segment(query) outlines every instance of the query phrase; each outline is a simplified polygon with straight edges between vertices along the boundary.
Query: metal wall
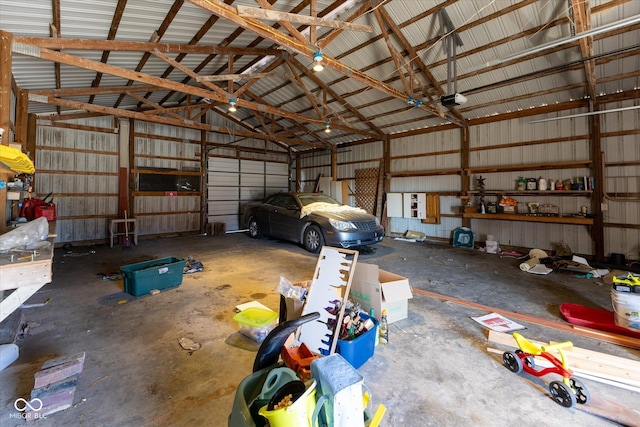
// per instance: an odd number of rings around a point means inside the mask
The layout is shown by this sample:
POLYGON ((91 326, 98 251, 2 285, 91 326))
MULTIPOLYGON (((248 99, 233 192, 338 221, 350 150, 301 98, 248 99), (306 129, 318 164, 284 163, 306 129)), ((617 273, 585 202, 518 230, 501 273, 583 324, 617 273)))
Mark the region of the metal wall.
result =
POLYGON ((34 197, 43 198, 51 193, 56 207, 57 219, 56 223, 57 243, 91 241, 108 238, 108 218, 117 217, 118 197, 118 136, 114 129, 114 117, 97 118, 70 120, 63 123, 102 128, 104 132, 71 128, 53 127, 49 121, 40 119, 37 129, 35 161, 34 197))
MULTIPOLYGON (((157 170, 159 174, 165 171, 181 171, 198 174, 189 175, 202 182, 200 131, 192 129, 168 126, 150 122, 135 121, 133 129, 134 134, 133 163, 130 167, 133 171, 139 170, 150 171, 157 170)), ((201 222, 201 210, 204 187, 191 193, 177 187, 166 191, 141 191, 138 187, 139 179, 137 174, 132 177, 137 182, 134 189, 132 212, 137 219, 139 235, 153 235, 171 233, 199 232, 204 226, 201 222)))
MULTIPOLYGON (((485 190, 504 191, 515 191, 518 177, 564 180, 593 175, 593 170, 583 167, 560 167, 549 170, 499 171, 501 166, 522 165, 524 170, 530 165, 591 160, 588 117, 579 117, 535 124, 530 122, 550 116, 535 116, 471 126, 469 168, 488 168, 495 166, 495 170, 470 174, 471 190, 478 190, 477 179, 484 178, 485 190)), ((601 115, 603 148, 608 162, 625 159, 637 163, 624 166, 607 167, 606 191, 611 191, 616 186, 626 194, 635 195, 636 201, 608 201, 609 210, 605 215, 605 222, 637 225, 640 221, 637 196, 640 185, 639 170, 640 149, 637 143, 638 109, 619 113, 601 115)), ((595 252, 590 227, 583 225, 556 224, 472 219, 471 226, 477 241, 483 241, 490 233, 502 244, 549 250, 555 250, 557 244, 564 241, 577 253, 590 255, 595 252)), ((391 173, 425 171, 429 173, 461 167, 461 134, 460 130, 445 131, 391 140, 391 173)), ((445 194, 440 197, 442 218, 440 225, 422 224, 419 219, 389 218, 388 232, 403 233, 408 230, 423 232, 431 237, 449 239, 453 231, 463 223, 459 215, 464 203, 458 196, 445 194)), ((459 193, 462 189, 462 176, 453 174, 437 176, 392 177, 390 184, 390 192, 420 192, 459 193)), ((525 192, 517 196, 519 213, 528 213, 528 202, 549 203, 558 206, 562 215, 578 214, 584 205, 590 214, 599 208, 599 201, 592 201, 590 195, 575 194, 537 195, 525 192)), ((605 229, 605 252, 623 252, 632 259, 638 259, 639 232, 637 228, 609 227, 605 229)), ((498 201, 498 196, 485 196, 485 202, 498 201)), ((559 116, 582 113, 577 110, 562 112, 559 116)), ((476 206, 479 198, 471 195, 471 202, 476 206)))
MULTIPOLYGON (((608 209, 604 211, 605 233, 605 254, 617 253, 624 254, 627 259, 640 259, 640 109, 634 109, 600 115, 601 121, 602 148, 605 158, 605 197, 603 201, 597 201, 605 204, 608 209)), ((607 104, 602 109, 611 110, 632 107, 635 102, 623 102, 607 104)))

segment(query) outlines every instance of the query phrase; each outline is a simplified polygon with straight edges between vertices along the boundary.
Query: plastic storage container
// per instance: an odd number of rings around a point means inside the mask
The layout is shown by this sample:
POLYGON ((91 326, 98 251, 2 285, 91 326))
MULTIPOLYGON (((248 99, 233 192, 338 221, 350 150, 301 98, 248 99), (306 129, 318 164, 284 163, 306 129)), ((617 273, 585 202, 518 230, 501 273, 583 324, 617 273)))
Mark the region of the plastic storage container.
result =
POLYGON ((241 333, 246 336, 260 343, 264 340, 271 330, 273 330, 277 324, 278 317, 278 313, 273 311, 260 308, 250 307, 234 315, 233 320, 239 324, 241 333))
POLYGON ((613 309, 615 313, 615 324, 625 328, 636 332, 640 331, 640 293, 620 292, 612 288, 611 293, 613 309))
POLYGON ((183 271, 186 261, 182 259, 174 257, 167 257, 134 264, 126 265, 120 267, 124 283, 124 291, 134 296, 138 296, 150 293, 153 290, 161 290, 178 286, 182 283, 183 271))
MULTIPOLYGON (((373 356, 375 349, 375 342, 378 331, 379 322, 375 318, 371 318, 375 326, 370 330, 360 335, 352 340, 338 340, 336 351, 356 369, 363 365, 367 360, 373 356)), ((364 321, 370 318, 366 313, 360 313, 360 317, 364 321)))

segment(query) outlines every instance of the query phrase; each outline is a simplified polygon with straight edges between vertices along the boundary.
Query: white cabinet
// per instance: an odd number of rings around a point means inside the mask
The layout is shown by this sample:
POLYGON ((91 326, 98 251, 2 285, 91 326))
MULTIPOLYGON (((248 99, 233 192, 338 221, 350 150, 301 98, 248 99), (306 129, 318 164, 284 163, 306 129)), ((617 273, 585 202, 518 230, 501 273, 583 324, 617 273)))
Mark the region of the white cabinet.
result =
POLYGON ((426 193, 387 193, 387 216, 390 217, 422 219, 427 218, 427 200, 426 193))
POLYGON ((426 218, 426 193, 403 193, 403 218, 411 218, 422 219, 426 218))
POLYGON ((394 217, 400 218, 403 217, 403 202, 402 193, 387 193, 387 216, 391 218, 394 217))

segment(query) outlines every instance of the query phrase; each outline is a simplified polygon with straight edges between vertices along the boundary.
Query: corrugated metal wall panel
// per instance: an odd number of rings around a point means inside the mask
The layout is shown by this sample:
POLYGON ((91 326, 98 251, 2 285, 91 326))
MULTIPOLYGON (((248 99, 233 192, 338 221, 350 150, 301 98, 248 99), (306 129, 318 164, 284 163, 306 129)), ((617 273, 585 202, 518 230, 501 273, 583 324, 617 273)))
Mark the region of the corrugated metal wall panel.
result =
MULTIPOLYGON (((640 163, 640 148, 637 131, 640 127, 640 109, 636 109, 604 114, 600 115, 601 121, 602 146, 606 163, 626 163, 628 164, 605 167, 605 198, 603 202, 607 204, 608 210, 604 212, 605 232, 605 254, 622 253, 629 259, 640 259, 640 196, 640 163), (632 227, 621 227, 616 224, 626 224, 632 227)), ((607 104, 603 109, 614 109, 634 106, 638 102, 629 101, 625 102, 607 104)))
MULTIPOLYGON (((57 226, 57 243, 91 241, 106 239, 108 218, 117 216, 118 170, 118 135, 114 133, 85 131, 85 130, 52 127, 46 119, 37 126, 35 163, 36 169, 34 188, 37 197, 43 197, 53 192, 53 200, 56 204, 57 226)), ((99 117, 101 118, 75 119, 74 123, 113 131, 114 121, 113 117, 99 117)))

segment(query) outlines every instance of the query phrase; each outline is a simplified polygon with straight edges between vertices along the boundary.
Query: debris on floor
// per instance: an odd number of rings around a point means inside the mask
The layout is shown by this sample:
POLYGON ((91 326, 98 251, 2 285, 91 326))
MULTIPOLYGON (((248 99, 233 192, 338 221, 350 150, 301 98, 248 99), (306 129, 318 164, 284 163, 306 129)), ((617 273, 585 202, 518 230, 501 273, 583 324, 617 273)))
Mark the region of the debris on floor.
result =
POLYGON ((471 319, 488 328, 494 331, 501 332, 512 332, 518 330, 526 329, 526 327, 503 316, 494 312, 489 314, 475 317, 471 317, 471 319))
POLYGON ((81 352, 75 355, 48 360, 42 366, 41 370, 34 374, 34 385, 29 401, 19 397, 15 403, 15 407, 24 414, 23 419, 30 420, 44 419, 49 415, 70 408, 73 404, 74 396, 80 373, 84 370, 85 353, 81 352))
POLYGON ((191 257, 188 257, 188 258, 183 269, 183 274, 189 274, 202 271, 204 270, 204 266, 201 262, 196 260, 191 257))
POLYGON ((183 337, 179 339, 179 343, 181 347, 185 350, 189 351, 191 355, 194 351, 200 350, 199 349, 201 348, 201 344, 191 339, 186 337, 183 337))

